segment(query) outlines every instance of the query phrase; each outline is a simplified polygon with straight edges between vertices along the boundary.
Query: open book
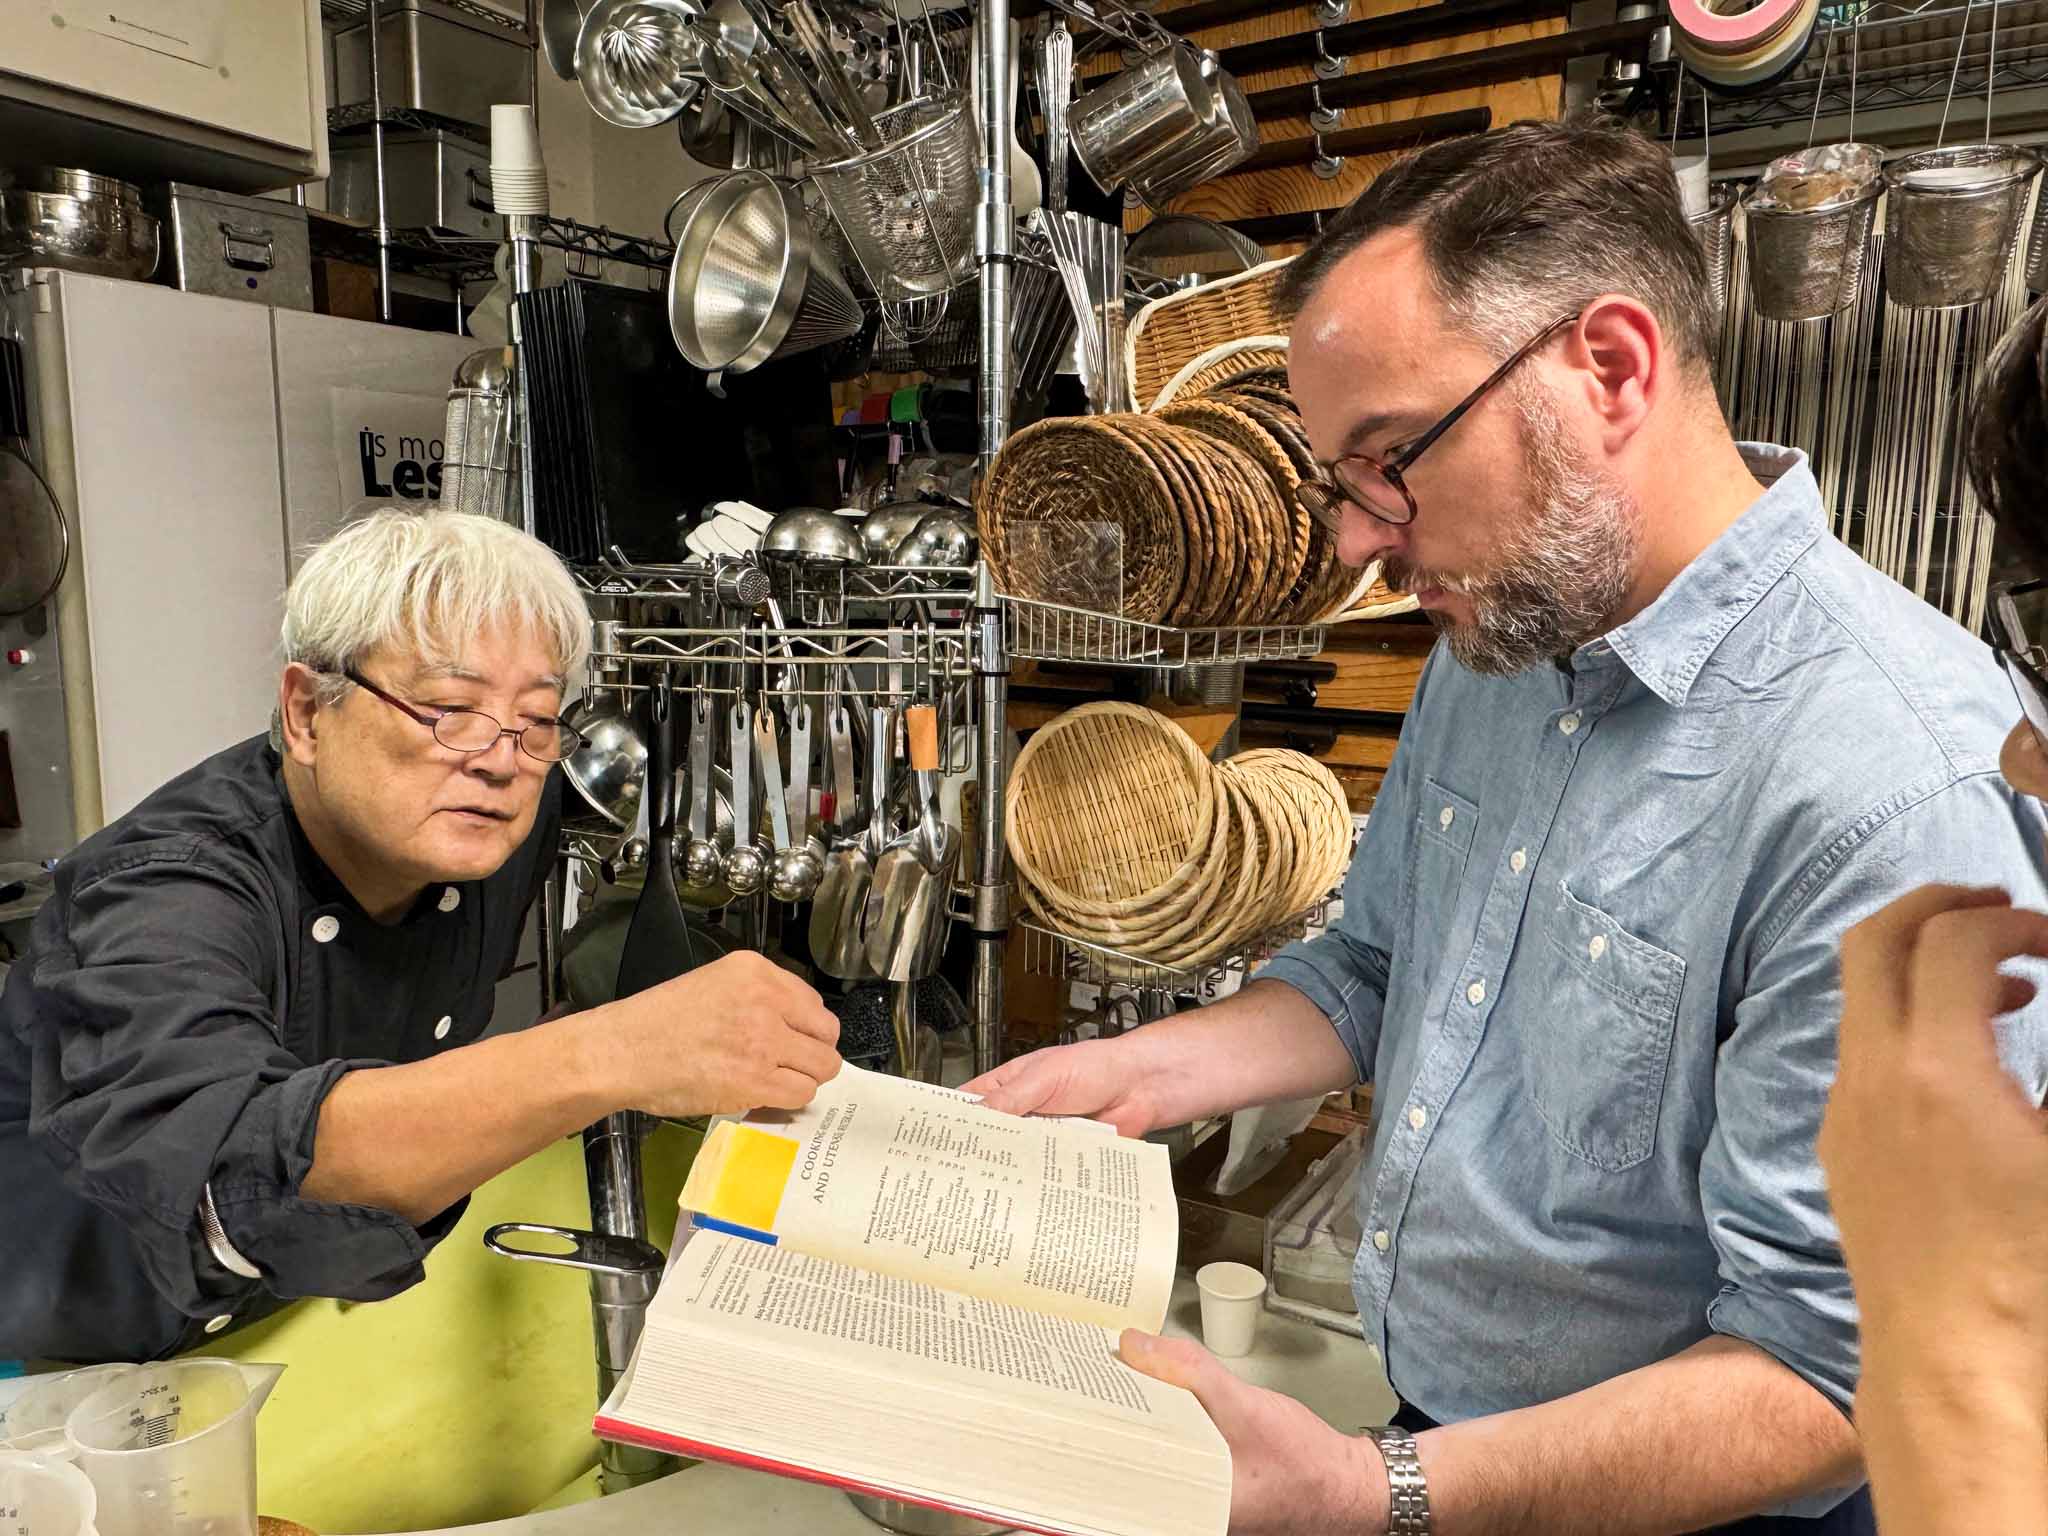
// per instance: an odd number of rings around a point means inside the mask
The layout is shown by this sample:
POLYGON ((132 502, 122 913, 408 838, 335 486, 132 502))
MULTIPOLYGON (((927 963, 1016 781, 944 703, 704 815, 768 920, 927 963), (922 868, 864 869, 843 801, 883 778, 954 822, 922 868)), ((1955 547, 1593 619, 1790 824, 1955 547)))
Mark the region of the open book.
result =
POLYGON ((1230 1492, 1229 1450, 1192 1395, 1134 1372, 1115 1357, 1121 1327, 1159 1331, 1171 1296, 1178 1222, 1166 1151, 1090 1123, 1002 1116, 958 1092, 847 1067, 800 1113, 767 1112, 713 1127, 682 1195, 699 1229, 675 1258, 649 1311, 634 1367, 597 1416, 599 1435, 665 1451, 721 1459, 1058 1536, 1190 1536, 1227 1529, 1230 1492))

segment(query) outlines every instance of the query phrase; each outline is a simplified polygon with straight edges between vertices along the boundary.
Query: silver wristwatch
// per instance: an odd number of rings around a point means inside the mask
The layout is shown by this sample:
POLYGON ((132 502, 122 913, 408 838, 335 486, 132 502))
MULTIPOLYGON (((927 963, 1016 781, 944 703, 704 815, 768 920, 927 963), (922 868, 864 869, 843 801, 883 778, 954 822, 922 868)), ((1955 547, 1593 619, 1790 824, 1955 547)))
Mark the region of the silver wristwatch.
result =
POLYGON ((1365 1432, 1375 1443, 1385 1463, 1390 1486, 1390 1507, 1388 1536, 1432 1536, 1433 1528, 1426 1480, 1418 1457, 1416 1439, 1399 1427, 1368 1428, 1365 1432))

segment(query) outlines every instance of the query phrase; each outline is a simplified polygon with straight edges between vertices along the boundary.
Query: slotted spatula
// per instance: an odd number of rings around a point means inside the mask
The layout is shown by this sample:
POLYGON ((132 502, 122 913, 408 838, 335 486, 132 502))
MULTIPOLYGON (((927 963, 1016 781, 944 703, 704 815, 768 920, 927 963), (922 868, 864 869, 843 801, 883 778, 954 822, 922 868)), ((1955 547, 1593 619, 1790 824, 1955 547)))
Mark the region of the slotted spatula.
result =
POLYGON ((615 996, 623 998, 666 982, 718 956, 684 921, 675 882, 673 856, 676 809, 673 737, 668 686, 663 682, 651 687, 643 725, 648 746, 646 794, 649 802, 649 845, 644 884, 622 947, 615 996))

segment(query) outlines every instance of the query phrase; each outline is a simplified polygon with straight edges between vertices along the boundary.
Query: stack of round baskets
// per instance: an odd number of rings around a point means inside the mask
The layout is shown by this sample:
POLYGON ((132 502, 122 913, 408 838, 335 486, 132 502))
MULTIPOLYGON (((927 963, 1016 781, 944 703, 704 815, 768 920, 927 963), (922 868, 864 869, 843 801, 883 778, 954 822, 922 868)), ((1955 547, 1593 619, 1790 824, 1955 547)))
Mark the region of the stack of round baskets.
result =
POLYGON ((981 543, 1002 589, 1011 596, 1056 603, 1072 601, 1073 570, 1122 555, 1121 616, 1135 621, 1189 628, 1327 623, 1392 594, 1374 587, 1376 575, 1342 565, 1334 537, 1299 504, 1301 482, 1320 474, 1285 377, 1285 337, 1261 336, 1224 344, 1182 369, 1148 412, 1046 419, 1013 435, 991 466, 978 509, 981 543))
POLYGON ((1175 971, 1203 966, 1267 934, 1310 907, 1341 879, 1352 854, 1352 823, 1345 793, 1327 768, 1297 751, 1254 749, 1215 766, 1171 719, 1135 704, 1099 702, 1079 706, 1041 727, 1025 744, 1010 775, 1005 830, 1025 905, 1056 932, 1175 971))

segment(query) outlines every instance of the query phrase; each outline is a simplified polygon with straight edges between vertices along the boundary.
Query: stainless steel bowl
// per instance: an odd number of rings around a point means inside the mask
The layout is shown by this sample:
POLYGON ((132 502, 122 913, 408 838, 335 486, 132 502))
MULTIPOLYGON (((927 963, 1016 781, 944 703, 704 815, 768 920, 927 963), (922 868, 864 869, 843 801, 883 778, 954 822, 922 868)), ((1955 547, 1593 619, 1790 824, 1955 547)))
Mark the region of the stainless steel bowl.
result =
POLYGON ((87 197, 15 187, 0 192, 0 265, 46 266, 96 276, 145 280, 155 275, 159 254, 159 221, 115 197, 87 197))
POLYGON ((910 536, 924 519, 944 509, 932 503, 920 501, 899 501, 884 505, 869 514, 858 526, 869 564, 888 565, 897 546, 910 536))
POLYGON ((494 393, 509 393, 514 389, 513 354, 511 347, 492 347, 478 350, 467 357, 456 367, 451 384, 454 389, 484 390, 494 393))
POLYGON ((974 530, 964 519, 946 511, 935 511, 926 516, 894 550, 892 563, 899 566, 928 569, 958 568, 970 565, 973 559, 974 530))
POLYGON ((75 168, 40 166, 21 171, 13 178, 16 184, 27 190, 86 198, 102 198, 122 203, 137 210, 142 206, 141 189, 137 184, 75 168))
POLYGON ((761 551, 764 558, 781 561, 795 561, 816 566, 842 567, 866 564, 866 554, 861 539, 843 518, 819 508, 792 508, 778 515, 763 535, 761 551))
POLYGON ((584 744, 563 763, 566 778, 589 805, 618 827, 633 825, 644 790, 648 750, 631 718, 614 708, 603 708, 572 722, 585 738, 584 744))

